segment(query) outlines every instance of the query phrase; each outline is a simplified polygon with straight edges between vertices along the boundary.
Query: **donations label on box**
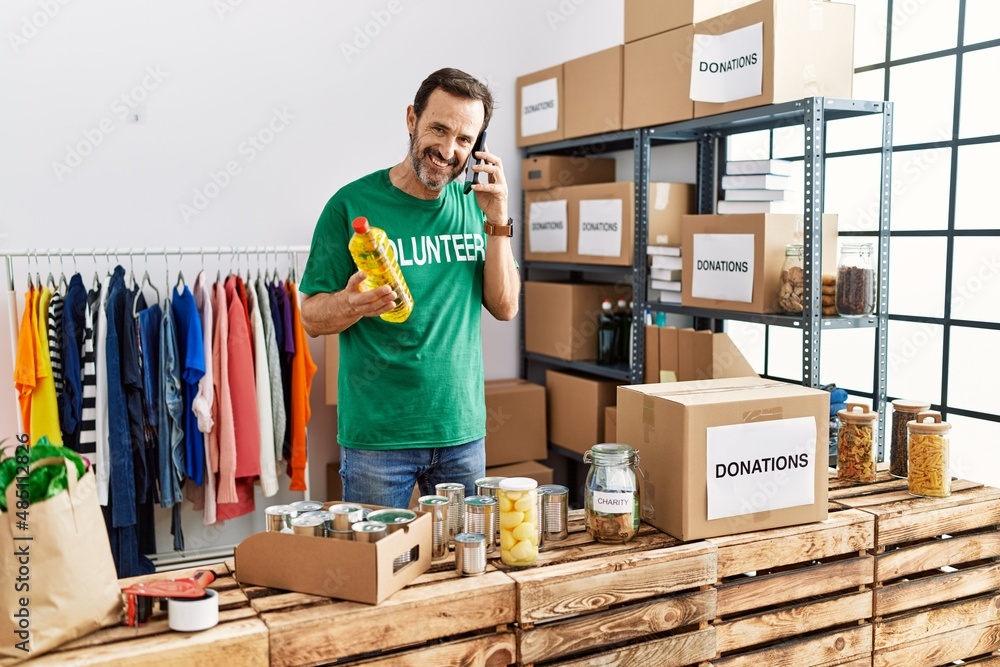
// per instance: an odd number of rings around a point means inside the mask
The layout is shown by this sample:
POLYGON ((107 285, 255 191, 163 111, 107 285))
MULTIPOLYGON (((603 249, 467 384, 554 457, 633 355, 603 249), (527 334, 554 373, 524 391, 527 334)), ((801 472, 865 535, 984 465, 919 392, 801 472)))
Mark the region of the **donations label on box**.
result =
POLYGON ((754 234, 694 234, 693 239, 693 272, 691 278, 691 295, 698 298, 717 299, 747 303, 753 302, 755 239, 754 234))
POLYGON ((577 252, 581 255, 590 255, 616 257, 621 254, 622 246, 623 203, 622 199, 601 199, 599 200, 583 200, 579 202, 579 221, 580 227, 577 252))
POLYGON ((816 421, 812 416, 710 427, 706 430, 707 474, 707 519, 712 520, 813 504, 815 499, 814 488, 816 441, 816 421))
POLYGON ((693 48, 690 99, 701 102, 722 103, 760 95, 763 84, 763 23, 757 23, 720 35, 696 34, 693 48))
POLYGON ((557 131, 559 123, 558 78, 551 78, 532 84, 524 86, 521 93, 521 136, 530 136, 557 131))
POLYGON ((529 252, 557 252, 566 253, 568 244, 568 214, 567 199, 560 200, 531 202, 529 206, 529 252))

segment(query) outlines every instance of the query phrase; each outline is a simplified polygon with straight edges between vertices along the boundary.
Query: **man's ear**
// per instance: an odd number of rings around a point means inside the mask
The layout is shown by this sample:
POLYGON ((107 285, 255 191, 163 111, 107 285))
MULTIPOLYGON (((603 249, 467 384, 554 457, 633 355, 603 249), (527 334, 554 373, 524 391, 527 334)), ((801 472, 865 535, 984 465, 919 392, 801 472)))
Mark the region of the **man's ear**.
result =
POLYGON ((417 120, 417 116, 414 109, 413 105, 408 105, 406 113, 406 120, 409 136, 410 134, 411 140, 415 132, 417 120))

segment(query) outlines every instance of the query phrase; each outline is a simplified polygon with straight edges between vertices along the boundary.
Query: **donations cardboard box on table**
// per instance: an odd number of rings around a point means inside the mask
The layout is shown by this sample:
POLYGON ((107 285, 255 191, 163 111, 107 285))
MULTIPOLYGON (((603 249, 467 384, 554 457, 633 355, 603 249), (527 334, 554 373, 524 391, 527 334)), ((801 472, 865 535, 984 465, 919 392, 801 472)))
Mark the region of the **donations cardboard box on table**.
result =
MULTIPOLYGON (((417 511, 417 519, 376 542, 371 543, 275 532, 256 533, 243 540, 235 549, 236 580, 243 584, 250 584, 371 604, 378 604, 428 570, 431 562, 431 542, 432 522, 429 514, 417 511), (408 553, 410 560, 397 568, 393 562, 408 553)), ((325 510, 335 503, 329 502, 324 505, 325 510)))
POLYGON ((645 479, 642 492, 643 520, 684 541, 826 520, 827 516, 827 481, 829 392, 760 378, 733 378, 671 383, 621 386, 617 390, 617 440, 638 450, 645 479))

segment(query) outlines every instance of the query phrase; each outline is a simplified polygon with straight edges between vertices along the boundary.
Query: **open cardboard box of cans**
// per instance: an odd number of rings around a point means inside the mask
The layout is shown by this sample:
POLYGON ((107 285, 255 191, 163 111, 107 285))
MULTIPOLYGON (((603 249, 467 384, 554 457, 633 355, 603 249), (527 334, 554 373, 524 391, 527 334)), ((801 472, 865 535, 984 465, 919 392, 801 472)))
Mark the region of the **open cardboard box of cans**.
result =
MULTIPOLYGON (((250 584, 371 604, 378 604, 428 570, 431 562, 432 526, 431 515, 416 510, 417 518, 375 542, 364 542, 279 532, 261 532, 244 539, 235 549, 236 579, 243 584, 250 584)), ((323 509, 328 509, 339 501, 324 503, 323 509)), ((365 505, 374 510, 387 508, 365 505)))

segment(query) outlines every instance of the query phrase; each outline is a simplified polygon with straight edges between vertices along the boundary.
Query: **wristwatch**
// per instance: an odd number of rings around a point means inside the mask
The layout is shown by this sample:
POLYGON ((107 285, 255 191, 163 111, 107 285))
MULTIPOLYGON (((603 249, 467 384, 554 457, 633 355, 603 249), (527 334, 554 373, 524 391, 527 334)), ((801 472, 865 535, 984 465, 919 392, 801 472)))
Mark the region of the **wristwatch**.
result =
POLYGON ((484 222, 484 230, 487 235, 502 237, 513 237, 513 219, 509 217, 506 225, 498 225, 488 221, 484 222))

